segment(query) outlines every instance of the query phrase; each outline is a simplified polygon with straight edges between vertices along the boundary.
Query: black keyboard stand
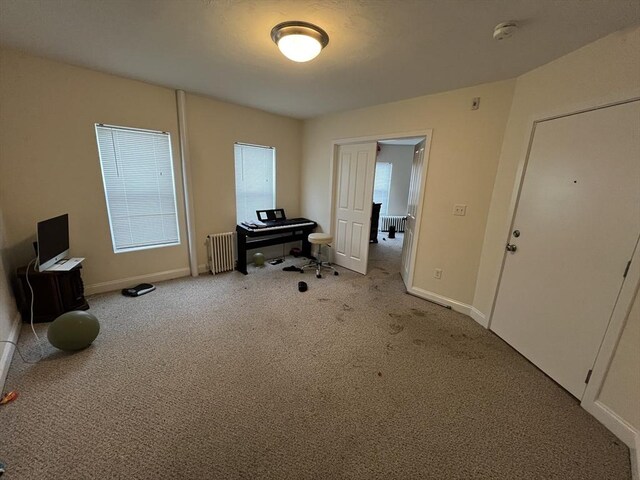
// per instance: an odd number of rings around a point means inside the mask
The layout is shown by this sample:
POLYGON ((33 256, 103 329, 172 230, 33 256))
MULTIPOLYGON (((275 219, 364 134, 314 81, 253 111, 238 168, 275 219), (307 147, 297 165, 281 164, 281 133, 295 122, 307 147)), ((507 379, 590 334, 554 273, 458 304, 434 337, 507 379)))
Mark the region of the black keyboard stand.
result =
POLYGON ((249 229, 241 225, 236 225, 237 249, 237 253, 238 257, 236 265, 236 270, 246 275, 247 273, 247 263, 246 258, 248 250, 252 250, 268 246, 288 243, 298 241, 302 241, 302 255, 308 257, 311 255, 311 246, 308 240, 308 236, 316 228, 317 224, 309 220, 300 219, 312 224, 303 226, 297 225, 293 225, 275 230, 270 228, 258 229, 249 229))

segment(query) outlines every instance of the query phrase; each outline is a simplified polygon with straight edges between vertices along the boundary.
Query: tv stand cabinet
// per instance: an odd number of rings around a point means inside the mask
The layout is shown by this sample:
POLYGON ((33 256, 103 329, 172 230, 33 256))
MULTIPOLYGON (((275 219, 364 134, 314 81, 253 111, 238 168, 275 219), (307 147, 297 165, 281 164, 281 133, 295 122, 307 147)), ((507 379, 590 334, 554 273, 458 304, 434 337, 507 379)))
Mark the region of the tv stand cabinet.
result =
MULTIPOLYGON (((74 310, 86 310, 90 308, 84 296, 84 286, 81 276, 81 264, 68 271, 48 271, 40 272, 31 267, 28 273, 28 278, 34 293, 34 323, 49 322, 54 320, 63 313, 74 310)), ((26 280, 27 267, 22 267, 17 270, 18 283, 17 288, 17 299, 19 308, 24 322, 30 322, 31 293, 26 280)))

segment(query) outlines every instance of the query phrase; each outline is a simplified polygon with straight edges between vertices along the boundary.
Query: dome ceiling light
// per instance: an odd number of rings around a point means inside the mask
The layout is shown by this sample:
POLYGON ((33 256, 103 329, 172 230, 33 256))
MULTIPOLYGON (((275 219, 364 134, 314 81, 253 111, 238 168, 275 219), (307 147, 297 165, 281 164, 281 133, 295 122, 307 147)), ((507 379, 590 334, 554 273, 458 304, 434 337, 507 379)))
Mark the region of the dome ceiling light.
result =
POLYGON ((299 21, 287 21, 279 24, 274 27, 271 32, 271 38, 285 56, 291 60, 297 62, 306 62, 311 60, 316 57, 329 42, 328 34, 322 29, 310 23, 299 21))

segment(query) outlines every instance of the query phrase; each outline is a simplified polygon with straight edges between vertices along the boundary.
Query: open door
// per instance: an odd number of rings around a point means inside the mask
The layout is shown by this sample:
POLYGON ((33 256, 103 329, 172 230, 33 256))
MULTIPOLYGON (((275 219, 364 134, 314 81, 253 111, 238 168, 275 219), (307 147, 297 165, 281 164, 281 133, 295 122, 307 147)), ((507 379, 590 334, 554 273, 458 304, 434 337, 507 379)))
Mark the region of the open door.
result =
POLYGON ((419 201, 424 161, 425 142, 424 140, 415 146, 412 165, 408 198, 407 213, 401 261, 401 276, 406 287, 410 284, 411 266, 412 253, 415 248, 415 231, 418 201, 419 201))
POLYGON ((377 143, 372 142, 363 144, 343 145, 338 147, 337 178, 335 197, 334 253, 334 263, 362 274, 367 274, 367 267, 369 244, 369 232, 370 228, 377 143))

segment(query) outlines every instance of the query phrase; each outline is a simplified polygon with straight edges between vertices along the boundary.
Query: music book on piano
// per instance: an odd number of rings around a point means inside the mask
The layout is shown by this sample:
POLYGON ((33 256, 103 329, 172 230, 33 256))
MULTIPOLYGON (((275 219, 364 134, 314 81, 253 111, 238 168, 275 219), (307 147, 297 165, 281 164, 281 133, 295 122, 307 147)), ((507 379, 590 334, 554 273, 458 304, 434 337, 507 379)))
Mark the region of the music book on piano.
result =
POLYGON ((241 222, 241 224, 249 228, 256 229, 260 228, 264 228, 268 225, 260 221, 245 221, 241 222))

